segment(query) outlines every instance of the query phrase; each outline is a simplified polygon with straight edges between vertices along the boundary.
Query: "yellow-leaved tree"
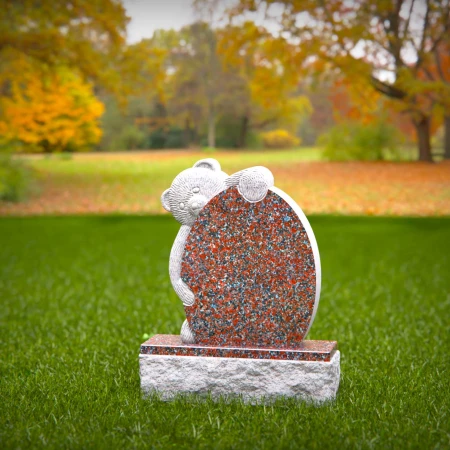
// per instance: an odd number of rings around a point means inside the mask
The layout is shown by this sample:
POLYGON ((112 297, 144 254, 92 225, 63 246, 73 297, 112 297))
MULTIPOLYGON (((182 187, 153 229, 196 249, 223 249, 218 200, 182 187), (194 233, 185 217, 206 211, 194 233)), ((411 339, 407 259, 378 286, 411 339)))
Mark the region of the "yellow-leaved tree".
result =
POLYGON ((101 137, 101 129, 99 125, 99 119, 104 110, 103 104, 94 96, 91 85, 85 82, 75 72, 62 68, 50 71, 30 65, 24 64, 27 70, 16 72, 16 76, 12 78, 9 87, 9 95, 0 97, 0 138, 4 143, 13 142, 18 143, 18 150, 38 152, 78 151, 88 149, 97 143, 101 137))
POLYGON ((251 130, 263 131, 268 129, 281 128, 295 134, 302 119, 306 117, 313 111, 308 97, 298 94, 298 86, 300 78, 297 72, 289 69, 293 66, 289 61, 291 49, 291 44, 283 39, 275 37, 265 29, 258 26, 254 22, 247 21, 239 26, 230 25, 219 30, 218 51, 226 73, 226 79, 230 85, 234 83, 227 92, 227 97, 233 102, 233 114, 241 118, 241 142, 245 143, 247 133, 251 130), (235 97, 230 96, 228 92, 235 92, 235 97))

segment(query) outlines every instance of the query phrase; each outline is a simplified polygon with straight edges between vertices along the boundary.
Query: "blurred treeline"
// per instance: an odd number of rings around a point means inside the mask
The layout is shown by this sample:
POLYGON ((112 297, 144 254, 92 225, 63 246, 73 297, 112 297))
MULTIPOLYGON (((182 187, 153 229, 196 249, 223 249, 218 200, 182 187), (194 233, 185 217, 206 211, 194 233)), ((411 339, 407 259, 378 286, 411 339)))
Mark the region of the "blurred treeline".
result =
POLYGON ((151 39, 146 39, 128 47, 128 51, 153 62, 149 73, 141 72, 142 88, 135 94, 128 97, 125 110, 121 109, 120 104, 113 96, 100 96, 107 107, 102 122, 104 134, 100 145, 100 149, 167 148, 178 148, 194 146, 240 148, 270 146, 271 134, 264 131, 278 130, 277 136, 283 145, 293 145, 299 142, 295 137, 304 121, 310 116, 312 109, 310 99, 302 93, 297 79, 288 77, 271 36, 250 22, 239 28, 212 29, 206 22, 197 22, 178 31, 170 30, 158 30, 151 39), (240 41, 241 33, 246 33, 245 41, 240 41))
POLYGON ((146 149, 198 147, 256 148, 269 147, 276 148, 319 144, 325 146, 329 159, 382 159, 402 143, 416 143, 420 160, 432 160, 432 143, 443 147, 444 156, 450 157, 450 8, 448 2, 403 0, 392 1, 310 2, 240 0, 218 20, 213 20, 220 2, 216 0, 194 0, 199 21, 180 30, 158 30, 152 37, 133 44, 126 44, 127 15, 119 0, 80 0, 54 1, 3 0, 0 25, 0 143, 4 149, 31 152, 146 149), (264 21, 253 21, 255 14, 264 21))

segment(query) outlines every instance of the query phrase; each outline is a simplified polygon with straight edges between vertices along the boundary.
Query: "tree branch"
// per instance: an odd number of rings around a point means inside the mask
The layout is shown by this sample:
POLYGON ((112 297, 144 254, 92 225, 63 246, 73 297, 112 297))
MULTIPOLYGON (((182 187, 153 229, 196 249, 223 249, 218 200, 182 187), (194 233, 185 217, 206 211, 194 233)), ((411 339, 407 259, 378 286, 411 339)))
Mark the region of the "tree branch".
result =
POLYGON ((402 35, 402 39, 404 40, 407 34, 409 27, 413 9, 415 2, 415 0, 412 0, 411 3, 408 16, 406 21, 405 24, 402 35))
POLYGON ((404 65, 403 61, 401 58, 401 50, 403 42, 400 36, 400 10, 404 0, 398 0, 395 5, 395 9, 388 12, 386 16, 380 16, 382 20, 382 24, 385 34, 387 38, 388 51, 394 58, 396 67, 398 68, 404 65))
POLYGON ((405 92, 400 89, 388 84, 383 82, 372 75, 371 78, 371 82, 374 88, 379 92, 391 98, 398 99, 403 99, 407 96, 405 92))
POLYGON ((443 30, 439 37, 435 39, 429 51, 430 53, 436 51, 437 47, 442 40, 447 34, 450 29, 450 1, 447 1, 447 10, 445 15, 445 19, 444 26, 443 30))
POLYGON ((261 122, 252 124, 251 127, 256 129, 260 129, 265 127, 266 126, 272 124, 270 123, 276 122, 279 118, 280 117, 275 116, 261 122))
POLYGON ((436 63, 437 70, 441 79, 446 83, 450 83, 450 81, 445 77, 444 72, 442 68, 439 50, 437 47, 434 52, 435 59, 436 63))
POLYGON ((429 70, 429 69, 425 67, 422 69, 427 77, 430 81, 434 81, 433 75, 432 74, 429 70))
POLYGON ((426 38, 428 25, 429 21, 430 5, 430 0, 426 0, 426 11, 423 26, 423 30, 421 40, 417 57, 417 60, 415 66, 414 66, 416 71, 418 70, 422 62, 423 58, 423 53, 425 45, 426 38))

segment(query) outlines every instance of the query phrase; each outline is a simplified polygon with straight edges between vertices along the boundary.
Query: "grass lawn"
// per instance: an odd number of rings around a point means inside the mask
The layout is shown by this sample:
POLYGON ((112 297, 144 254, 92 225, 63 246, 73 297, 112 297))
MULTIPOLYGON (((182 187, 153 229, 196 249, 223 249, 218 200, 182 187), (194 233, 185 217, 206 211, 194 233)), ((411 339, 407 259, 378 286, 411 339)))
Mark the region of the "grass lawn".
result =
POLYGON ((450 215, 450 164, 445 162, 435 164, 411 162, 321 162, 320 150, 316 148, 302 148, 293 150, 263 151, 219 151, 213 154, 191 151, 167 151, 91 154, 76 154, 70 159, 57 155, 47 158, 40 156, 26 157, 35 169, 39 178, 40 192, 23 203, 15 204, 0 202, 0 215, 80 214, 115 213, 134 214, 138 213, 151 214, 161 213, 160 196, 180 171, 193 165, 195 161, 207 157, 217 158, 225 171, 229 174, 254 165, 265 165, 273 171, 276 185, 290 194, 308 214, 402 215, 406 216, 417 215, 429 216, 450 215))
POLYGON ((170 216, 4 218, 0 220, 0 330, 0 448, 8 448, 318 448, 450 448, 450 218, 372 218, 317 216, 311 218, 321 253, 323 269, 323 298, 309 338, 338 340, 342 356, 342 379, 336 402, 318 407, 295 401, 281 401, 270 407, 180 400, 165 404, 156 398, 142 399, 139 388, 138 355, 143 333, 178 333, 183 319, 183 308, 171 289, 168 276, 168 255, 178 227, 170 216))

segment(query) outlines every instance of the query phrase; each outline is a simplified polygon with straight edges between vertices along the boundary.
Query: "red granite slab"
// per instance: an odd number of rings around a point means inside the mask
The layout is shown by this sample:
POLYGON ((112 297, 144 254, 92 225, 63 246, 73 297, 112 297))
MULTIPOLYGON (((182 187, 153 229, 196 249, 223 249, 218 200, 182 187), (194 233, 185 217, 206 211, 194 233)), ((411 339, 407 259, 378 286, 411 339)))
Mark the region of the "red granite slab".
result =
POLYGON ((141 345, 141 349, 140 353, 143 355, 165 355, 215 357, 262 359, 291 360, 300 361, 316 361, 329 362, 337 349, 337 341, 310 340, 305 340, 300 343, 294 348, 267 348, 220 346, 210 346, 195 344, 183 344, 179 335, 156 335, 151 338, 141 345))
POLYGON ((318 299, 316 295, 317 279, 318 252, 314 255, 311 239, 315 240, 307 220, 298 206, 290 199, 290 204, 282 196, 282 191, 269 191, 265 199, 257 203, 248 203, 235 188, 229 188, 212 199, 203 209, 193 226, 187 239, 182 263, 181 278, 195 294, 194 306, 185 307, 187 320, 198 344, 221 346, 293 348, 301 343, 310 326, 318 299))

